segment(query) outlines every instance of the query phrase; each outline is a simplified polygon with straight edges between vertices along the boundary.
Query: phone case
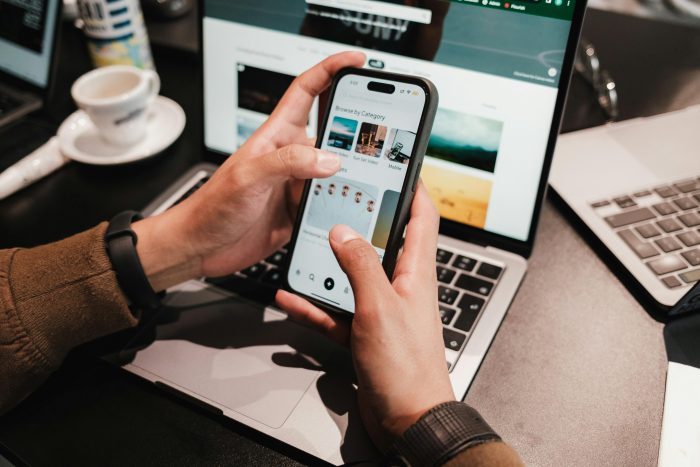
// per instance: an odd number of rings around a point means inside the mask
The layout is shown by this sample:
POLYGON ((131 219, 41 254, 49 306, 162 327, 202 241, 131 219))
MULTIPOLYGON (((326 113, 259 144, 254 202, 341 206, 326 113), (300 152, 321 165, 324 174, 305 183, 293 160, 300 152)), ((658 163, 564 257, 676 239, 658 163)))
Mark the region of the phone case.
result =
MULTIPOLYGON (((337 85, 340 79, 347 74, 355 74, 369 77, 418 85, 426 91, 426 103, 420 120, 415 144, 409 160, 407 172, 398 202, 397 211, 391 226, 382 264, 387 275, 390 279, 393 275, 398 253, 402 245, 404 231, 408 221, 410 210, 431 131, 438 105, 438 93, 436 88, 430 80, 421 77, 385 72, 361 68, 346 68, 339 71, 334 78, 331 87, 323 118, 319 127, 316 148, 321 148, 323 137, 325 133, 337 85)), ((301 296, 322 309, 351 317, 354 313, 318 300, 293 289, 288 282, 288 266, 291 261, 301 225, 302 216, 311 190, 311 180, 306 180, 289 248, 289 253, 285 269, 283 285, 286 290, 301 296)))

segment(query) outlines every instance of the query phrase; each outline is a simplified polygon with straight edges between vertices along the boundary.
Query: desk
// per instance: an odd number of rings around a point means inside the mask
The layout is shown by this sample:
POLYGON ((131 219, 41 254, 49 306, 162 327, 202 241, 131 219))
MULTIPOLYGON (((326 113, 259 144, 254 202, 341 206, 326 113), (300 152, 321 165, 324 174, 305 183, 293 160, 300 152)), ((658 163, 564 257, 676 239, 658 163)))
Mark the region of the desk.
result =
MULTIPOLYGON (((537 242, 526 278, 468 394, 467 401, 477 407, 502 436, 519 451, 527 465, 578 465, 656 466, 662 412, 666 363, 661 324, 653 320, 570 224, 563 209, 550 198, 544 205, 537 242)), ((234 422, 223 420, 169 396, 134 377, 84 354, 73 354, 59 372, 17 408, 0 419, 0 441, 29 462, 39 465, 57 464, 124 465, 151 463, 178 465, 246 464, 253 465, 296 465, 309 459, 234 422)), ((130 167, 98 168, 74 164, 10 199, 0 203, 1 247, 47 242, 91 226, 123 209, 143 206, 187 167, 199 160, 197 115, 200 109, 195 85, 183 88, 182 83, 195 83, 195 57, 155 47, 155 58, 163 79, 163 93, 181 103, 190 117, 183 137, 161 157, 130 167)), ((700 69, 700 34, 696 30, 652 25, 640 19, 593 11, 588 14, 585 35, 599 47, 603 62, 620 84, 624 117, 658 112, 700 102, 697 74, 700 69), (647 86, 666 90, 651 100, 636 74, 629 74, 634 46, 654 56, 653 43, 667 44, 683 38, 685 59, 659 54, 643 63, 645 67, 659 59, 660 66, 647 70, 647 86), (614 48, 608 48, 614 31, 619 31, 614 48), (666 98, 683 94, 683 101, 666 98)), ((585 85, 575 80, 564 126, 569 129, 596 124, 602 120, 585 85)), ((63 54, 66 65, 61 77, 64 87, 89 66, 77 33, 65 27, 63 54)), ((64 94, 54 106, 52 117, 59 119, 73 108, 64 94)))

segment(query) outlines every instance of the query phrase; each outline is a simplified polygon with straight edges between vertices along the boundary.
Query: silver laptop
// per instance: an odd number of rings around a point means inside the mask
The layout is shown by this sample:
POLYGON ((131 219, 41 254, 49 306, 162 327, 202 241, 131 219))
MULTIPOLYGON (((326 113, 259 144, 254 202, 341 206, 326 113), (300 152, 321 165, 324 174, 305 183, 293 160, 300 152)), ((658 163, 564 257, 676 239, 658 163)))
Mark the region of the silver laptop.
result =
MULTIPOLYGON (((349 49, 362 49, 368 56, 367 66, 428 77, 439 89, 441 101, 421 175, 442 216, 436 261, 446 361, 456 396, 463 399, 524 276, 532 247, 584 7, 582 2, 409 2, 354 0, 245 0, 234 2, 205 0, 203 6, 203 43, 204 145, 207 156, 220 161, 233 151, 266 119, 295 76, 330 54, 349 49)), ((325 461, 335 464, 373 458, 376 454, 366 436, 355 405, 355 384, 348 351, 291 321, 271 304, 288 252, 284 249, 232 276, 187 282, 169 293, 166 309, 152 318, 153 328, 139 336, 122 354, 129 371, 325 461)), ((206 181, 217 165, 203 164, 193 168, 145 210, 156 215, 187 197, 206 181)), ((318 118, 315 108, 309 118, 309 135, 315 134, 318 118)))
POLYGON ((553 188, 634 277, 662 309, 670 309, 700 278, 700 157, 697 152, 700 145, 700 105, 668 114, 632 120, 563 135, 559 139, 550 181, 553 188))
POLYGON ((0 127, 18 119, 42 106, 50 88, 61 0, 47 0, 25 1, 0 0, 0 127))

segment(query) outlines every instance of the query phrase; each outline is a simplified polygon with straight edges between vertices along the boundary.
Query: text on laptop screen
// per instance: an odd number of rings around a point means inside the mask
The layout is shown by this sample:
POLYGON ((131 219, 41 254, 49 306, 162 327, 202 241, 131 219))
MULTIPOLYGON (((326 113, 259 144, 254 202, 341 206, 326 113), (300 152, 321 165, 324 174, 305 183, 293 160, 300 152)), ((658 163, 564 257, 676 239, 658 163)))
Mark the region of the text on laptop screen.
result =
MULTIPOLYGON (((574 8, 574 0, 511 1, 491 0, 379 0, 205 0, 204 37, 205 141, 207 148, 226 153, 234 151, 268 116, 294 77, 330 54, 349 49, 365 51, 369 66, 394 72, 426 76, 438 87, 440 102, 421 175, 443 218, 523 241, 528 239, 558 91, 559 79, 574 8)), ((314 107, 309 119, 309 134, 315 136, 318 110, 314 107)))
POLYGON ((56 13, 59 0, 0 0, 0 70, 6 72, 40 87, 47 85, 52 52, 56 13))

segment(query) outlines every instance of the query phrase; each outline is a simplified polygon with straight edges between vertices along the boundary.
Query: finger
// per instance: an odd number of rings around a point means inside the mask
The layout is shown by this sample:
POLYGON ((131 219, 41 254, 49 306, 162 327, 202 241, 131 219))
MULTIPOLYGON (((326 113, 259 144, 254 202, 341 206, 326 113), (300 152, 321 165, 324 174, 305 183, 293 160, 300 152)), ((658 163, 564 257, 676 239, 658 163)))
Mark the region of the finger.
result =
POLYGON ((237 175, 243 184, 258 183, 267 186, 291 179, 325 178, 334 174, 340 169, 340 158, 335 154, 304 145, 292 144, 273 151, 262 156, 247 160, 237 168, 237 175))
POLYGON ((360 67, 364 65, 367 56, 360 52, 342 52, 328 57, 296 78, 291 85, 272 114, 270 121, 279 119, 298 126, 306 126, 308 116, 315 98, 329 86, 335 74, 341 69, 347 67, 360 67))
POLYGON ((340 224, 333 227, 330 232, 329 239, 331 247, 342 269, 348 277, 353 290, 357 310, 364 309, 374 309, 381 308, 381 303, 394 292, 380 261, 376 250, 356 232, 348 226, 340 224))
POLYGON ((417 271, 430 271, 435 272, 435 258, 439 227, 439 215, 422 181, 418 185, 411 208, 410 217, 407 227, 403 250, 402 254, 395 268, 395 276, 411 273, 417 271))
POLYGON ((349 326, 344 322, 335 319, 303 298, 283 290, 278 290, 276 297, 277 304, 293 319, 299 322, 309 325, 333 340, 343 345, 349 345, 350 330, 349 326))

